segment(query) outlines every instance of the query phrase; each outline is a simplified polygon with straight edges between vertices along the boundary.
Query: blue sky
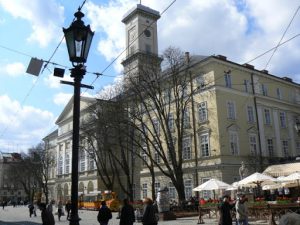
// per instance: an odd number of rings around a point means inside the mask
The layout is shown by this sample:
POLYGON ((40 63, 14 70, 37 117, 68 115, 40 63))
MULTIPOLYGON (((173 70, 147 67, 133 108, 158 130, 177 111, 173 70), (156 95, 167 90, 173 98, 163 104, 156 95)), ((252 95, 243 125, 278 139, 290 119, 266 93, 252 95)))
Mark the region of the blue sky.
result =
MULTIPOLYGON (((25 73, 31 57, 48 60, 58 45, 63 35, 62 27, 68 27, 74 19, 73 15, 84 0, 9 0, 0 0, 0 151, 19 152, 37 144, 49 133, 55 128, 55 121, 72 95, 73 87, 59 84, 59 79, 53 77, 54 66, 51 64, 37 77, 25 73)), ((245 63, 266 51, 276 46, 300 4, 298 0, 283 1, 277 0, 178 0, 163 14, 158 22, 158 40, 160 53, 169 46, 175 46, 192 54, 207 55, 221 54, 238 63, 245 63)), ((86 24, 90 24, 95 33, 87 64, 87 72, 104 72, 104 76, 99 77, 94 84, 95 90, 86 91, 85 95, 94 96, 101 91, 111 88, 122 73, 121 61, 125 56, 119 57, 111 66, 107 67, 125 48, 125 28, 121 21, 124 14, 138 3, 138 0, 87 0, 82 10, 85 14, 84 20, 86 24)), ((271 53, 250 63, 258 69, 267 69, 272 74, 280 77, 287 76, 292 78, 295 82, 300 82, 300 36, 280 47, 275 53, 269 65, 265 68, 271 53)), ((64 40, 51 61, 67 67, 71 67, 64 40)), ((162 13, 174 0, 141 0, 143 4, 162 13)), ((298 11, 283 40, 284 41, 300 33, 300 13, 298 11)), ((87 73, 83 82, 90 85, 95 78, 94 74, 87 73)), ((67 68, 64 79, 70 80, 67 68)))

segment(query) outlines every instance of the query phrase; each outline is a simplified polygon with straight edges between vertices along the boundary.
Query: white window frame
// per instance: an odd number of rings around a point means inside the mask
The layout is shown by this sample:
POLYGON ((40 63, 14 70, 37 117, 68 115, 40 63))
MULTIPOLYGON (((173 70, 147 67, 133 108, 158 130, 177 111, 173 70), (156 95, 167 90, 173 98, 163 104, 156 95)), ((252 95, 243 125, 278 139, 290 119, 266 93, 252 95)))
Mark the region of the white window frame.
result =
POLYGON ((234 120, 236 119, 236 115, 235 104, 233 101, 227 101, 227 113, 228 119, 234 120))
POLYGON ((159 153, 155 150, 154 151, 154 160, 158 165, 160 162, 160 157, 159 153))
POLYGON ((251 89, 251 85, 249 84, 251 84, 250 80, 244 80, 244 82, 245 92, 248 93, 252 92, 251 89))
POLYGON ((249 136, 249 140, 250 154, 253 156, 257 156, 258 154, 258 150, 257 146, 258 148, 257 141, 257 136, 254 134, 250 134, 249 136))
POLYGON ((203 157, 209 157, 211 153, 210 152, 210 143, 209 141, 210 137, 208 133, 203 133, 205 134, 200 134, 199 137, 200 151, 200 155, 203 157))
POLYGON ((274 146, 273 139, 271 138, 267 138, 266 142, 267 140, 267 145, 268 155, 271 157, 273 157, 275 152, 274 150, 274 146))
POLYGON ((225 86, 228 88, 232 88, 232 84, 231 75, 232 74, 226 73, 224 75, 225 82, 225 86))
POLYGON ((66 152, 65 157, 65 174, 69 174, 70 172, 70 156, 69 152, 66 152))
POLYGON ((261 89, 263 97, 264 96, 268 96, 268 89, 266 85, 265 84, 261 84, 261 89))
POLYGON ((58 160, 58 169, 57 173, 58 175, 62 175, 63 173, 63 156, 61 155, 59 155, 58 160))
POLYGON ((190 114, 189 109, 187 106, 184 111, 183 118, 183 124, 184 128, 186 128, 190 127, 190 114))
POLYGON ((84 172, 86 169, 86 154, 84 150, 81 150, 80 153, 80 161, 79 159, 80 167, 80 172, 84 172))
POLYGON ((206 101, 199 103, 198 106, 198 112, 199 122, 206 122, 208 120, 208 116, 207 103, 206 101))
POLYGON ((281 100, 282 98, 282 92, 280 88, 277 88, 276 90, 277 98, 281 100))
POLYGON ((248 105, 247 108, 247 117, 248 123, 254 123, 255 121, 254 107, 250 105, 248 105))
POLYGON ((239 155, 239 142, 238 133, 234 131, 230 131, 229 134, 229 144, 230 154, 233 155, 239 155))
POLYGON ((147 183, 143 183, 142 186, 142 197, 144 198, 148 197, 148 187, 147 183))
POLYGON ((160 182, 157 182, 157 180, 154 184, 154 190, 155 188, 154 192, 155 190, 155 195, 156 197, 159 190, 160 192, 160 182))
POLYGON ((169 183, 168 191, 169 189, 168 195, 169 193, 169 198, 172 199, 176 199, 176 191, 175 187, 171 181, 169 183))
POLYGON ((279 116, 280 124, 281 128, 286 128, 287 126, 286 113, 284 112, 279 112, 279 116))
POLYGON ((289 157, 289 147, 288 140, 282 140, 282 149, 283 157, 289 157))
POLYGON ((184 187, 185 195, 186 199, 188 199, 193 196, 192 195, 193 184, 192 179, 185 179, 184 182, 184 187))
POLYGON ((191 138, 189 137, 185 137, 187 138, 183 138, 182 143, 182 159, 184 160, 188 160, 192 159, 191 141, 191 138))
POLYGON ((264 109, 264 114, 265 124, 267 125, 271 125, 272 123, 271 117, 271 113, 270 109, 264 109))
POLYGON ((202 90, 205 88, 205 84, 204 75, 203 74, 199 74, 196 78, 196 85, 197 89, 202 90))

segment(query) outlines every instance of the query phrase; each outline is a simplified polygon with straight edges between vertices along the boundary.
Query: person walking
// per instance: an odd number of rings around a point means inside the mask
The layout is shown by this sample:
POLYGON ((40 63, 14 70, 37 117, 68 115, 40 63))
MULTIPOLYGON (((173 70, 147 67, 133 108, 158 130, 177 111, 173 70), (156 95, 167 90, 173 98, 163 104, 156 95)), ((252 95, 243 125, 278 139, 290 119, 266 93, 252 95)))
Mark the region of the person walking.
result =
POLYGON ((67 221, 69 219, 71 207, 71 202, 72 201, 68 200, 65 206, 65 209, 67 213, 67 221))
POLYGON ((108 221, 112 218, 112 214, 110 209, 107 206, 105 201, 102 201, 101 204, 101 208, 99 210, 98 214, 97 219, 100 224, 101 225, 108 225, 108 221))
POLYGON ((237 201, 235 206, 236 210, 236 215, 237 225, 248 225, 248 210, 246 204, 246 200, 247 200, 245 195, 242 195, 237 201))
POLYGON ((233 209, 235 205, 234 204, 230 204, 229 200, 229 196, 225 195, 223 198, 223 201, 219 207, 220 214, 219 219, 219 225, 232 225, 231 209, 233 209))
POLYGON ((157 208, 153 205, 153 201, 149 198, 145 198, 143 202, 144 203, 144 207, 142 219, 142 224, 145 225, 157 225, 158 223, 158 216, 157 218, 158 213, 157 208))
POLYGON ((55 225, 55 222, 54 217, 52 213, 52 212, 47 209, 46 208, 46 204, 44 203, 40 203, 39 207, 41 211, 42 225, 55 225))
POLYGON ((134 208, 129 204, 128 199, 124 199, 123 202, 123 206, 121 210, 120 223, 118 224, 123 225, 133 225, 133 224, 135 221, 135 217, 134 208))
POLYGON ((31 217, 33 215, 34 211, 34 207, 32 203, 31 202, 28 206, 29 210, 29 216, 31 217))
POLYGON ((58 204, 57 208, 58 206, 58 219, 60 222, 61 215, 62 217, 63 210, 63 206, 62 201, 59 201, 58 204))
POLYGON ((53 213, 53 201, 51 200, 47 206, 46 205, 46 209, 50 212, 53 213))

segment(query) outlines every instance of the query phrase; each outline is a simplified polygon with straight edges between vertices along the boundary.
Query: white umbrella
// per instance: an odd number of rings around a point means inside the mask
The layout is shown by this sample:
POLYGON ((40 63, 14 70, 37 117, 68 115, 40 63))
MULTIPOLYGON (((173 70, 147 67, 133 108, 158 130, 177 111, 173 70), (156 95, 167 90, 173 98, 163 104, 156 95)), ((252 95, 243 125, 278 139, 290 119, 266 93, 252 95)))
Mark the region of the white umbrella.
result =
POLYGON ((272 190, 277 189, 282 187, 282 184, 273 184, 269 185, 266 185, 262 186, 262 190, 272 190))
POLYGON ((238 182, 235 182, 230 185, 232 186, 228 188, 225 190, 231 191, 238 190, 238 182))
POLYGON ((211 179, 209 180, 204 183, 193 189, 193 191, 203 191, 207 190, 205 191, 216 190, 224 190, 231 187, 232 186, 228 184, 216 179, 211 179))
POLYGON ((256 172, 256 173, 253 174, 245 178, 240 181, 239 182, 239 186, 251 186, 256 185, 258 186, 270 184, 274 184, 276 181, 276 179, 270 176, 256 172))
POLYGON ((300 178, 300 172, 295 172, 293 173, 288 176, 284 178, 281 179, 286 183, 286 182, 293 183, 296 181, 297 181, 298 191, 298 196, 300 196, 300 186, 299 182, 300 178))

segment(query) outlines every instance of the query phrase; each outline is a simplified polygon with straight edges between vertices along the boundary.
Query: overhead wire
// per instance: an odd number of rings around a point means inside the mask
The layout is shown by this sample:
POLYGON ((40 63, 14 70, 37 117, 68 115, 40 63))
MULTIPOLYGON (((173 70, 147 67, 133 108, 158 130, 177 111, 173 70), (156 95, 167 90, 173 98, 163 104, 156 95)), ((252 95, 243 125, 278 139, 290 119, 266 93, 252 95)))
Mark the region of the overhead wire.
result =
POLYGON ((282 36, 277 45, 272 53, 272 54, 269 59, 265 67, 265 69, 267 68, 271 60, 278 48, 278 47, 283 39, 289 28, 297 14, 300 8, 300 7, 299 5, 295 12, 287 27, 284 32, 282 36))

